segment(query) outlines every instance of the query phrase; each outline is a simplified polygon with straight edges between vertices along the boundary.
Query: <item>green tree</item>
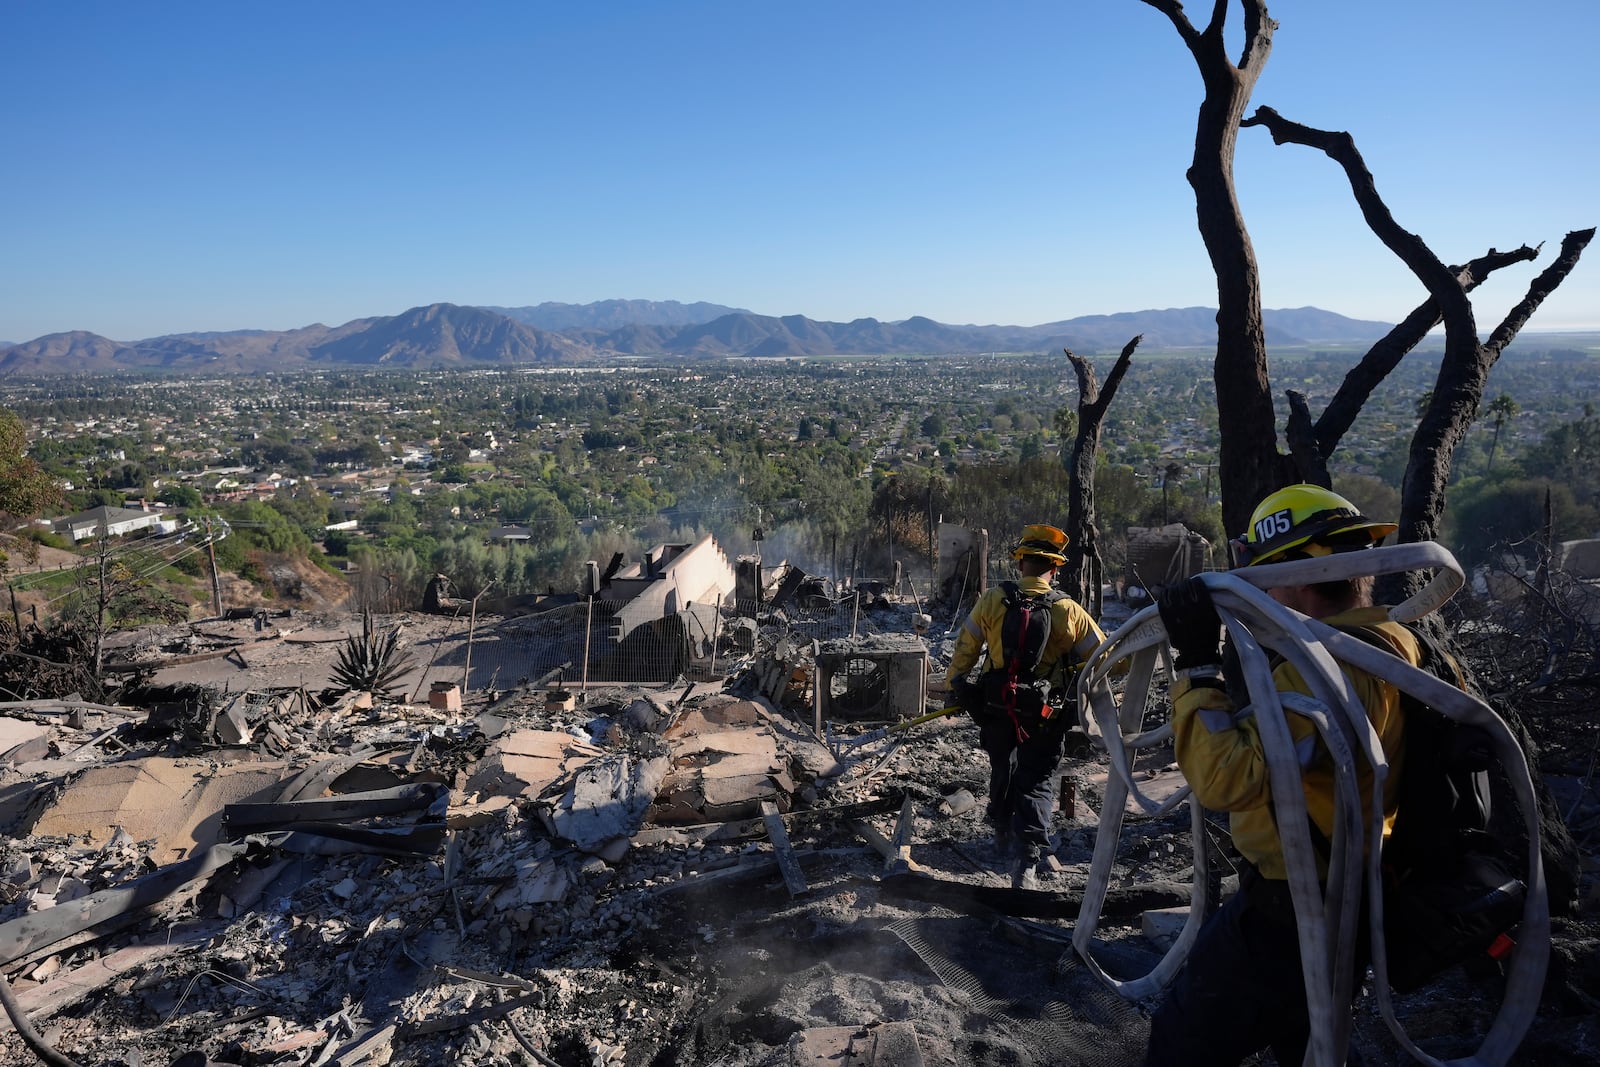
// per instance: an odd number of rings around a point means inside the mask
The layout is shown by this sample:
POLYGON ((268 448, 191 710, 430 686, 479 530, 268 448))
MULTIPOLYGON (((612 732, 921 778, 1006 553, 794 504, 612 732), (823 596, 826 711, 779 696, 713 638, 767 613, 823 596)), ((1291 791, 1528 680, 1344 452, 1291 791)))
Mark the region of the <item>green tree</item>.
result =
POLYGON ((88 510, 99 506, 114 507, 126 507, 126 496, 121 492, 108 487, 99 487, 82 494, 79 500, 82 510, 88 510))
POLYGON ((1520 410, 1519 404, 1508 394, 1502 392, 1488 405, 1488 411, 1493 420, 1494 434, 1488 456, 1487 471, 1492 472, 1494 459, 1502 429, 1506 421, 1516 415, 1520 410))
POLYGON ((1557 425, 1521 457, 1520 465, 1525 475, 1536 478, 1545 478, 1569 486, 1578 501, 1588 503, 1600 499, 1600 418, 1593 403, 1585 403, 1582 418, 1557 425))
MULTIPOLYGON (((278 554, 303 556, 310 549, 311 539, 301 527, 293 522, 278 509, 262 501, 248 500, 224 507, 223 516, 232 528, 231 539, 236 537, 244 549, 254 548, 278 554)), ((320 527, 317 532, 320 538, 320 527)))
POLYGON ((909 467, 881 480, 873 494, 869 512, 874 528, 874 540, 886 547, 893 545, 896 553, 914 554, 927 561, 933 560, 936 545, 930 534, 930 516, 937 516, 943 511, 948 497, 948 487, 941 475, 921 468, 909 467))
POLYGON ((1103 462, 1095 469, 1094 482, 1097 520, 1105 534, 1116 540, 1125 542, 1125 531, 1128 526, 1137 525, 1149 506, 1151 495, 1148 485, 1130 465, 1103 462))
POLYGON ((1484 485, 1479 492, 1459 491, 1452 503, 1455 548, 1464 566, 1471 566, 1488 561, 1496 551, 1509 550, 1532 562, 1537 556, 1531 544, 1542 534, 1547 496, 1550 504, 1552 542, 1587 536, 1600 524, 1600 513, 1594 506, 1578 502, 1569 483, 1544 479, 1518 479, 1484 485))
POLYGON ((188 509, 201 507, 203 501, 201 495, 196 489, 185 485, 166 485, 161 488, 156 497, 157 501, 173 507, 188 509))
POLYGON ((20 418, 8 410, 0 409, 0 531, 0 573, 6 569, 8 549, 20 548, 26 555, 36 552, 34 542, 11 533, 19 524, 63 505, 64 497, 59 485, 29 456, 26 430, 20 418))
POLYGON ((1399 492, 1392 483, 1377 477, 1355 474, 1343 474, 1335 476, 1333 489, 1352 503, 1361 514, 1382 521, 1392 521, 1399 513, 1401 502, 1399 492))

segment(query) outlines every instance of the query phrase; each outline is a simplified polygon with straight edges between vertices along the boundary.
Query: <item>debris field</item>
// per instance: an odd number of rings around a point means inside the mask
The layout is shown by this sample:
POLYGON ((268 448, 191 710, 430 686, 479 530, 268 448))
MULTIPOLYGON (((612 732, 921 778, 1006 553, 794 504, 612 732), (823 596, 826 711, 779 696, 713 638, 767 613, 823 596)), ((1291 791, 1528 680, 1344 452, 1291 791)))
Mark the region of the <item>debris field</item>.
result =
MULTIPOLYGON (((7 834, 0 859, 0 964, 31 1037, 1 1019, 0 1067, 41 1062, 40 1045, 80 1065, 458 1064, 689 1065, 1137 1064, 1149 1005, 1124 1003, 1075 958, 1069 941, 1096 834, 1105 762, 1084 742, 1064 761, 1054 850, 1038 890, 1014 890, 982 816, 988 768, 970 719, 954 713, 907 728, 869 716, 820 721, 816 646, 763 636, 718 677, 650 685, 544 683, 464 690, 448 655, 390 697, 328 689, 325 666, 351 621, 332 617, 301 628, 298 643, 236 628, 229 651, 175 645, 173 632, 130 638, 129 654, 156 655, 163 666, 118 706, 34 702, 0 716, 0 816, 7 834)), ((1160 957, 1193 875, 1186 812, 1128 820, 1096 957, 1109 970, 1144 974, 1160 957)), ((1519 1063, 1600 1063, 1594 886, 1586 884, 1581 915, 1561 923, 1545 1011, 1519 1063)), ((1496 1002, 1494 974, 1459 975, 1399 1000, 1411 1036, 1441 1057, 1470 1053, 1496 1002)), ((924 658, 917 713, 941 710, 947 639, 912 637, 913 617, 879 619, 897 657, 913 642, 924 658)), ((1368 1065, 1407 1062, 1366 1006, 1355 1037, 1368 1065)), ((438 636, 438 620, 406 615, 387 623, 438 636)), ((1142 770, 1156 784, 1176 771, 1158 760, 1142 770)))

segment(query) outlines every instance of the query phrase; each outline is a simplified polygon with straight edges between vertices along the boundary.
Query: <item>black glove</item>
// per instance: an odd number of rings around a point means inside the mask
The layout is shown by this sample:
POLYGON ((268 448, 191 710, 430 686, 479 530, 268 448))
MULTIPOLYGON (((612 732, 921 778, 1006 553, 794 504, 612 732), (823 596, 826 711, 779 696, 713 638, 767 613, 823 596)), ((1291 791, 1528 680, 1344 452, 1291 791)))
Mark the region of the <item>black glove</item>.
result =
POLYGON ((1213 604, 1209 589, 1197 575, 1166 589, 1158 599, 1158 608, 1170 642, 1176 651, 1174 666, 1179 670, 1219 663, 1221 658, 1221 622, 1213 604))
POLYGON ((950 682, 951 691, 957 705, 974 718, 980 717, 984 710, 984 695, 982 686, 971 681, 966 676, 959 676, 950 682))

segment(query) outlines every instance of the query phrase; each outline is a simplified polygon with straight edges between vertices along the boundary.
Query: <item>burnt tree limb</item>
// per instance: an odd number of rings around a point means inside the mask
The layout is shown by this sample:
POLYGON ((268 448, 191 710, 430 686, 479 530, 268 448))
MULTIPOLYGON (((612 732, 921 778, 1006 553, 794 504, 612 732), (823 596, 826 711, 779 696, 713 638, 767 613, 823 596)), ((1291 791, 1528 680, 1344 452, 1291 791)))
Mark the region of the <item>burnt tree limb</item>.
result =
POLYGON ((1076 430, 1071 454, 1063 457, 1069 477, 1066 562, 1062 569, 1061 587, 1098 618, 1101 611, 1101 563, 1093 482, 1104 418, 1131 363, 1131 359, 1143 336, 1138 334, 1123 347, 1102 388, 1097 382, 1094 367, 1088 360, 1067 349, 1062 349, 1076 374, 1079 393, 1076 430))
POLYGON ((1576 265, 1586 247, 1595 235, 1596 229, 1592 227, 1566 234, 1553 262, 1531 282, 1525 295, 1506 315, 1494 329, 1484 347, 1493 351, 1497 357, 1516 336, 1549 294, 1558 288, 1576 265))
POLYGON ((1243 39, 1237 63, 1229 55, 1225 29, 1231 0, 1213 0, 1210 20, 1204 30, 1195 29, 1179 0, 1143 0, 1168 18, 1189 50, 1201 75, 1204 92, 1197 119, 1194 152, 1187 176, 1195 196, 1198 228, 1213 268, 1218 287, 1217 344, 1213 367, 1220 419, 1218 466, 1225 530, 1243 530, 1257 501, 1289 479, 1291 462, 1279 452, 1269 376, 1258 263, 1236 194, 1234 163, 1241 117, 1270 54, 1277 23, 1268 17, 1265 0, 1241 0, 1243 39))
POLYGON ((1413 437, 1402 492, 1399 538, 1403 541, 1431 541, 1437 536, 1453 454, 1478 412, 1484 396, 1488 374, 1502 352, 1544 300, 1572 271, 1595 232, 1591 228, 1566 234, 1554 262, 1531 282, 1525 295, 1494 330, 1488 343, 1479 343, 1475 330, 1446 316, 1446 345, 1432 399, 1413 437))
POLYGON ((1291 409, 1286 426, 1286 435, 1291 453, 1302 480, 1331 489, 1331 476, 1327 464, 1327 453, 1322 449, 1310 416, 1309 403, 1304 393, 1296 390, 1287 390, 1286 395, 1291 409))
MULTIPOLYGON (((1595 232, 1592 228, 1566 234, 1554 262, 1531 282, 1525 295, 1492 332, 1489 343, 1480 343, 1470 323, 1454 323, 1446 316, 1446 347, 1431 401, 1413 437, 1402 489, 1399 539, 1403 541, 1433 540, 1438 534, 1453 454, 1476 417, 1483 400, 1488 374, 1504 349, 1549 294, 1557 288, 1575 266, 1595 232)), ((1421 586, 1422 576, 1412 574, 1401 588, 1404 593, 1421 586)))
MULTIPOLYGON (((1535 279, 1525 296, 1484 344, 1479 339, 1468 285, 1460 272, 1444 264, 1422 238, 1400 226, 1377 190, 1375 181, 1349 133, 1321 130, 1285 119, 1272 108, 1261 107, 1240 126, 1264 126, 1277 144, 1293 143, 1318 149, 1341 166, 1368 227, 1423 283, 1446 329, 1445 351, 1431 401, 1414 432, 1402 489, 1400 536, 1401 541, 1430 541, 1437 535, 1454 452, 1478 414, 1488 374, 1502 351, 1546 297, 1566 278, 1594 233, 1593 229, 1568 233, 1556 261, 1535 279)), ((1421 575, 1407 576, 1407 584, 1421 584, 1421 575)))
MULTIPOLYGON (((1438 304, 1430 296, 1370 348, 1356 366, 1349 371, 1315 423, 1312 431, 1323 462, 1331 458, 1374 390, 1442 319, 1438 304)), ((1464 266, 1451 268, 1464 289, 1470 291, 1501 267, 1536 259, 1538 249, 1524 245, 1514 251, 1500 252, 1493 249, 1464 266)))

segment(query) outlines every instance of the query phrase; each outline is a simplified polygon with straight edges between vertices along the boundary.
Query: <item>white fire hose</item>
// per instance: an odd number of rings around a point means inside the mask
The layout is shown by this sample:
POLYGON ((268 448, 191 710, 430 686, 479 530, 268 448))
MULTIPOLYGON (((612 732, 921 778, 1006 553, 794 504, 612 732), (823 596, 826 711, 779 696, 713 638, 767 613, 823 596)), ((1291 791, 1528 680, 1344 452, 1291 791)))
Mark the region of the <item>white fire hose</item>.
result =
MULTIPOLYGON (((1439 608, 1463 583, 1463 572, 1449 551, 1430 541, 1202 575, 1237 652, 1262 743, 1297 922, 1311 1028, 1305 1063, 1313 1067, 1343 1065, 1349 1040, 1349 1004, 1363 874, 1368 888, 1371 952, 1381 1013, 1397 1041, 1416 1061, 1435 1067, 1505 1067, 1526 1033, 1537 1010, 1549 954, 1549 911, 1540 850, 1538 805, 1522 749, 1504 721, 1482 701, 1381 649, 1275 603, 1262 589, 1423 569, 1436 571, 1428 587, 1388 612, 1391 620, 1409 623, 1439 608), (1395 1018, 1383 928, 1380 849, 1362 843, 1381 840, 1386 759, 1363 705, 1333 657, 1394 685, 1456 720, 1487 731, 1524 815, 1528 844, 1525 907, 1500 1009, 1475 1055, 1443 1062, 1418 1049, 1395 1018), (1326 894, 1319 882, 1300 773, 1285 714, 1303 715, 1313 722, 1335 765, 1335 813, 1326 894), (1295 666, 1313 693, 1312 698, 1276 690, 1268 649, 1295 666), (1359 758, 1372 768, 1371 818, 1363 827, 1356 773, 1359 758)), ((1166 985, 1183 965, 1207 912, 1207 844, 1201 807, 1190 803, 1194 874, 1189 917, 1172 947, 1146 976, 1129 980, 1111 978, 1090 952, 1111 877, 1128 797, 1151 815, 1165 814, 1190 797, 1190 786, 1159 802, 1142 793, 1132 774, 1133 753, 1171 738, 1170 720, 1147 732, 1141 727, 1157 662, 1167 660, 1167 636, 1155 606, 1141 611, 1101 643, 1081 673, 1079 706, 1084 728, 1107 752, 1111 764, 1089 877, 1072 940, 1075 950, 1101 979, 1130 1000, 1150 997, 1166 985), (1123 659, 1131 660, 1120 704, 1110 685, 1111 667, 1123 659)))

